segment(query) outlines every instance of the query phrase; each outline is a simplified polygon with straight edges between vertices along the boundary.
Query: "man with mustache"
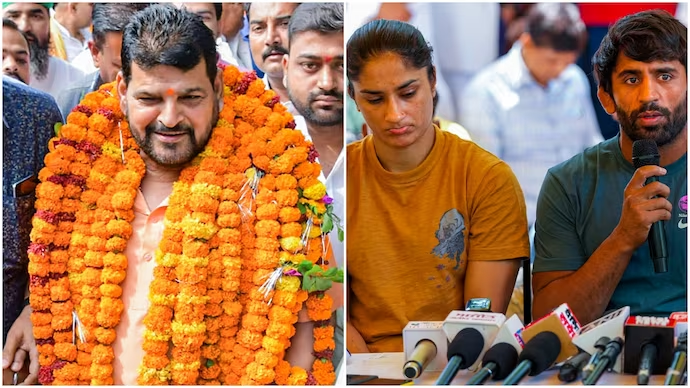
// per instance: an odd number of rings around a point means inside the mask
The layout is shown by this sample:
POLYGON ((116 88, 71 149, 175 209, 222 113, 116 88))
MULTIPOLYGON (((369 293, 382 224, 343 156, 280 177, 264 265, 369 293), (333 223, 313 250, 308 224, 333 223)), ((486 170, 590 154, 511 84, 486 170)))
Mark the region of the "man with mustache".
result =
MULTIPOLYGON (((328 196, 333 197, 334 213, 340 220, 344 220, 345 188, 345 163, 343 114, 344 66, 343 3, 303 3, 296 8, 290 20, 288 30, 289 54, 283 57, 282 64, 289 98, 295 109, 306 120, 306 128, 297 126, 307 138, 314 143, 322 170, 320 180, 326 184, 328 196)), ((336 312, 336 347, 333 361, 336 368, 342 355, 343 309, 339 308, 336 312)), ((342 268, 344 262, 344 244, 333 236, 329 240, 337 265, 342 268)))
MULTIPOLYGON (((206 146, 219 119, 219 112, 223 99, 223 75, 216 65, 217 55, 215 41, 211 32, 197 15, 180 11, 168 4, 150 6, 134 15, 123 31, 122 44, 122 69, 117 75, 117 96, 130 128, 132 136, 139 147, 146 171, 134 199, 131 226, 132 233, 123 252, 126 257, 126 276, 120 285, 123 308, 120 323, 115 327, 116 337, 112 344, 113 370, 113 384, 135 386, 144 355, 145 318, 150 306, 149 289, 157 263, 155 255, 168 224, 165 217, 174 184, 179 181, 181 172, 206 146)), ((23 383, 30 384, 37 382, 39 368, 38 353, 32 329, 30 305, 25 307, 20 316, 10 329, 3 350, 3 369, 18 372, 25 361, 30 362, 30 374, 23 383)), ((312 358, 295 360, 288 352, 285 359, 293 365, 310 368, 313 361, 313 323, 297 326, 290 350, 298 356, 305 355, 312 358)))
POLYGON ((29 68, 30 58, 28 41, 15 23, 8 19, 3 19, 3 41, 2 45, 3 51, 3 74, 16 79, 21 82, 28 84, 30 80, 30 72, 29 68))
POLYGON ((47 93, 57 99, 60 92, 66 89, 83 77, 83 73, 68 63, 58 58, 49 55, 50 33, 50 18, 48 9, 52 7, 53 3, 3 3, 3 17, 13 21, 25 35, 29 43, 31 63, 31 77, 30 86, 47 93))
POLYGON ((593 58, 599 100, 608 114, 615 114, 620 127, 618 135, 595 146, 549 170, 541 190, 537 207, 535 244, 536 254, 533 280, 535 317, 545 314, 566 301, 582 324, 598 319, 607 310, 630 306, 631 314, 668 317, 671 312, 687 309, 687 28, 666 11, 652 10, 629 15, 618 20, 610 29, 593 58), (654 273, 647 240, 651 225, 660 220, 665 230, 668 253, 668 270, 664 273, 654 273), (643 139, 653 140, 658 146, 660 166, 645 166, 635 169, 632 162, 633 142, 643 139), (658 182, 645 183, 649 177, 658 177, 658 182))
POLYGON ((246 10, 249 21, 249 43, 252 57, 257 66, 265 75, 263 80, 267 87, 275 91, 283 103, 289 101, 287 90, 283 82, 284 73, 282 64, 283 56, 288 53, 288 24, 293 13, 300 3, 248 3, 246 10))

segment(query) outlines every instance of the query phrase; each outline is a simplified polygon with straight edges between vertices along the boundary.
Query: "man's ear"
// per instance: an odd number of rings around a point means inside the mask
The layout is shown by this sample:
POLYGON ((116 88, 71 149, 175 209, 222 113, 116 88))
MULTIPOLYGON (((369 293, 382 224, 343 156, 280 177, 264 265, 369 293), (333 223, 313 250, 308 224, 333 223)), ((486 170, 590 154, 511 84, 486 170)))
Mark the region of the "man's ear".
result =
POLYGON ((615 102, 612 96, 608 93, 600 86, 599 86, 597 90, 597 96, 604 109, 609 115, 613 115, 616 111, 615 102))
POLYGON ((214 82, 214 90, 216 94, 216 98, 217 98, 219 102, 223 100, 224 90, 223 75, 223 71, 219 68, 216 75, 214 82))
POLYGON ((289 54, 284 54, 282 59, 283 75, 282 81, 285 88, 287 88, 287 78, 289 63, 289 54))
POLYGON ((116 77, 116 81, 118 96, 120 103, 120 107, 122 112, 126 114, 127 112, 127 99, 126 101, 127 86, 122 71, 119 71, 116 77))
POLYGON ((88 41, 88 48, 90 52, 92 57, 93 63, 96 68, 100 68, 100 51, 93 40, 88 41))

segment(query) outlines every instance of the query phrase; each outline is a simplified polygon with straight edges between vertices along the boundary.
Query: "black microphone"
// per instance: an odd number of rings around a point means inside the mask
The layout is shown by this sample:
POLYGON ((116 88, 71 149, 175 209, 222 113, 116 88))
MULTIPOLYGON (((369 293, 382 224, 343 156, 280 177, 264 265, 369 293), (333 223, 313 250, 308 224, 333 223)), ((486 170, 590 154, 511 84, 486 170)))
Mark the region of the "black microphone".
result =
POLYGON ((595 342, 594 347, 596 350, 591 356, 588 362, 584 367, 582 373, 583 380, 585 379, 591 374, 595 367, 599 359, 603 353, 607 344, 611 341, 609 337, 605 336, 602 336, 595 342))
POLYGON ((434 385, 449 385, 457 373, 461 369, 465 369, 470 366, 476 361, 484 346, 484 340, 481 333, 476 329, 470 327, 460 330, 449 345, 447 353, 448 363, 434 385))
POLYGON ((672 363, 668 370, 665 378, 664 385, 680 385, 683 375, 686 371, 687 367, 687 330, 679 336, 678 344, 674 350, 674 354, 672 363))
POLYGON ((672 362, 674 343, 674 332, 675 320, 667 318, 642 316, 630 316, 624 328, 626 344, 624 350, 624 364, 623 373, 638 375, 638 385, 646 385, 650 375, 664 375, 672 362))
POLYGON ((505 380, 503 385, 517 385, 527 374, 534 376, 539 374, 550 367, 556 360, 561 350, 561 342, 557 335, 549 331, 545 331, 539 333, 526 344, 518 359, 519 364, 505 380))
POLYGON ((606 345, 605 351, 603 353, 595 366, 594 370, 587 378, 583 380, 583 385, 595 385, 605 370, 613 368, 622 349, 624 341, 621 337, 616 337, 606 345))
POLYGON ((482 369, 475 374, 465 385, 482 385, 490 376, 495 380, 503 380, 517 364, 518 354, 514 346, 508 343, 502 342, 490 348, 485 354, 482 360, 482 369))
POLYGON ((558 379, 563 382, 571 382, 576 380, 582 371, 583 368, 588 361, 590 357, 589 353, 583 351, 574 356, 571 357, 564 362, 559 371, 558 379))
MULTIPOLYGON (((657 221, 652 224, 648 237, 648 242, 650 253, 653 263, 655 273, 667 273, 668 256, 664 226, 662 221, 657 221)), ((657 145, 655 141, 647 139, 638 140, 633 143, 632 156, 632 160, 635 168, 638 169, 643 166, 652 165, 659 166, 659 155, 657 145)), ((658 181, 658 177, 654 176, 647 179, 646 184, 658 181)))

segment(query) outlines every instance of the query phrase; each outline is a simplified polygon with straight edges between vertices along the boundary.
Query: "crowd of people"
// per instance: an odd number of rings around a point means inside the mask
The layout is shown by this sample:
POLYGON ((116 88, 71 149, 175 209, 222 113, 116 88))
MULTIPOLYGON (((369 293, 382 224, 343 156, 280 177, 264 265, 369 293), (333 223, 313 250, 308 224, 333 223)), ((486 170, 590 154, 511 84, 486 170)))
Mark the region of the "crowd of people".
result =
MULTIPOLYGON (((174 195, 202 158, 216 155, 212 135, 229 122, 238 128, 234 148, 261 137, 264 146, 247 146, 254 159, 242 175, 252 189, 282 157, 276 152, 267 158, 269 144, 289 141, 266 135, 273 116, 248 113, 257 136, 241 137, 240 108, 230 115, 224 108, 244 92, 274 112, 289 112, 292 121, 285 125, 311 144, 299 166, 318 162, 318 167, 295 168, 295 184, 279 183, 296 192, 293 204, 275 183, 266 198, 254 193, 256 202, 288 203, 304 215, 323 214, 317 224, 305 222, 298 231, 303 240, 320 237, 325 267, 346 268, 345 288, 336 283, 317 295, 328 300, 328 315, 311 315, 311 298, 287 328, 269 326, 268 309, 260 320, 247 301, 254 291, 238 291, 243 315, 250 311, 233 345, 216 345, 211 339, 194 357, 198 378, 220 383, 321 382, 336 371, 318 369, 330 360, 337 369, 342 363, 345 333, 349 352, 402 352, 402 330, 409 320, 441 320, 474 298, 490 298, 492 311, 510 312, 518 295, 520 263, 533 262, 534 317, 543 316, 565 301, 584 325, 610 310, 630 305, 632 314, 664 316, 687 308, 687 29, 674 4, 637 4, 605 19, 593 5, 559 4, 301 3, 3 3, 3 383, 74 383, 84 381, 132 385, 153 380, 190 381, 174 365, 186 356, 172 347, 170 368, 156 357, 147 315, 158 306, 152 290, 160 283, 162 255, 171 232, 168 209, 177 205, 174 195), (55 287, 65 278, 76 283, 78 265, 57 262, 60 244, 37 245, 48 218, 59 231, 63 223, 79 223, 64 212, 42 210, 47 202, 36 194, 58 180, 45 171, 56 166, 53 155, 58 144, 79 144, 59 137, 63 128, 74 134, 73 121, 85 114, 84 125, 98 126, 89 116, 96 113, 112 121, 113 109, 93 109, 85 101, 97 91, 114 99, 146 169, 132 193, 129 223, 131 235, 119 251, 127 257, 117 292, 99 288, 98 295, 122 301, 121 318, 106 341, 103 334, 89 333, 108 345, 104 378, 81 373, 69 380, 67 370, 91 363, 92 349, 77 348, 79 314, 68 312, 70 325, 56 319, 70 304, 55 293, 40 310, 41 279, 55 287), (646 242, 652 223, 663 222, 668 242, 668 271, 655 274, 646 242), (633 167, 633 142, 653 139, 660 155, 658 166, 633 167), (324 193, 307 201, 307 170, 325 187, 324 193), (35 335, 50 324, 57 334, 72 333, 69 341, 35 335), (275 344, 244 334, 249 330, 286 337, 275 344), (49 270, 39 271, 36 256, 51 256, 49 270), (255 361, 241 355, 250 341, 258 352, 255 361), (238 85, 226 69, 237 69, 238 85), (286 370, 283 362, 306 371, 286 370), (344 226, 347 244, 337 235, 344 226), (454 14, 468 23, 452 23, 454 14), (252 89, 258 79, 266 89, 252 89)), ((259 228, 282 241, 270 251, 277 264, 284 265, 289 227, 259 228)), ((238 284, 255 284, 257 280, 245 274, 238 284)), ((119 140, 124 164, 127 139, 119 140)), ((90 148, 80 144, 78 151, 87 156, 90 148)), ((290 217, 277 212, 272 222, 290 217)), ((235 339, 229 328, 220 337, 235 339)))

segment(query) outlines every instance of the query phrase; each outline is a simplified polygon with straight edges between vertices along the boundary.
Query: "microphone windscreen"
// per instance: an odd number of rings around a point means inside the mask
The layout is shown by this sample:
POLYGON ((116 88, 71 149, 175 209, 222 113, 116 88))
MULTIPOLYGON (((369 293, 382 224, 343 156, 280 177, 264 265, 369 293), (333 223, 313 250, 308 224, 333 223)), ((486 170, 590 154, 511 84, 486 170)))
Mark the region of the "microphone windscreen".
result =
POLYGON ((491 362, 495 363, 497 365, 493 375, 492 376, 494 380, 501 380, 508 376, 517 364, 518 354, 516 349, 510 344, 503 342, 495 345, 488 350, 483 357, 482 364, 485 365, 491 362))
POLYGON ((555 361, 561 351, 561 345, 558 336, 552 332, 548 331, 545 331, 538 334, 528 342, 519 357, 518 362, 528 360, 532 362, 532 366, 529 375, 534 376, 549 368, 555 361))
POLYGON ((632 157, 634 166, 636 169, 647 165, 659 165, 659 154, 657 145, 654 140, 646 139, 641 139, 643 140, 638 140, 633 143, 632 157))
POLYGON ((448 348, 447 356, 449 361, 454 356, 458 356, 462 357, 462 362, 459 367, 463 369, 475 363, 484 347, 484 340, 481 334, 477 329, 471 328, 465 328, 458 333, 450 344, 448 348))

